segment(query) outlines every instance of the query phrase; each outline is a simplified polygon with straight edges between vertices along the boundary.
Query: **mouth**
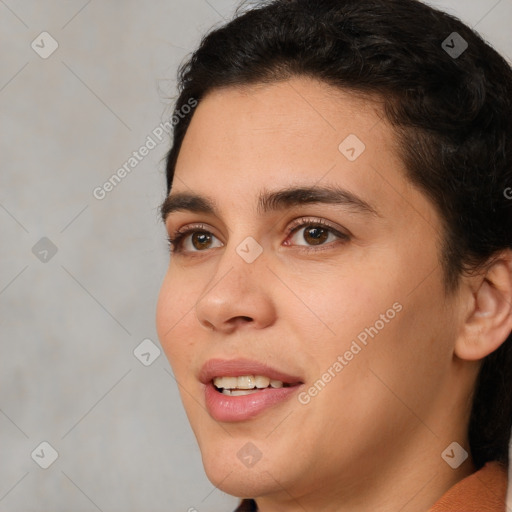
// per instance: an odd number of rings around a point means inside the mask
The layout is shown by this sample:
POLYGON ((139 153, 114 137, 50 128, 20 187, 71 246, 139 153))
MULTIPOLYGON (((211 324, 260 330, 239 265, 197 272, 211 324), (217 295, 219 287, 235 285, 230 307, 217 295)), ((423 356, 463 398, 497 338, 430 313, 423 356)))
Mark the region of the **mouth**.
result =
POLYGON ((248 420, 258 415, 268 408, 284 404, 303 384, 302 378, 288 374, 260 363, 243 359, 233 360, 225 360, 215 359, 207 362, 200 371, 199 380, 204 384, 206 409, 214 420, 230 422, 248 420))

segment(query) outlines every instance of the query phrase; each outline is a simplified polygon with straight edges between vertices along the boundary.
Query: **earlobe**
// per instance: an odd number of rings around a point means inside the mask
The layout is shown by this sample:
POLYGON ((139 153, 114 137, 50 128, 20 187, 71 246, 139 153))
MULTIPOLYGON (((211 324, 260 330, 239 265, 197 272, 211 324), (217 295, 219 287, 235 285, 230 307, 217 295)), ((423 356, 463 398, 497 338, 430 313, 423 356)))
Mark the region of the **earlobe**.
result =
POLYGON ((476 286, 472 294, 472 306, 455 345, 455 355, 462 359, 474 361, 482 359, 497 349, 507 338, 510 334, 512 329, 512 251, 507 251, 495 259, 484 276, 480 276, 475 282, 476 286))

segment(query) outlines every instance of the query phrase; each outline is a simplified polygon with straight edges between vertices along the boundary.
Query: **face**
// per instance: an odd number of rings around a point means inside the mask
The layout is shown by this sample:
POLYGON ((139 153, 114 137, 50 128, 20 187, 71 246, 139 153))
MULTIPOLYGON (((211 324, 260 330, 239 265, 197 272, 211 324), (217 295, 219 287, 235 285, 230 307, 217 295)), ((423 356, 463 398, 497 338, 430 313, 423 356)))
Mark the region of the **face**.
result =
MULTIPOLYGON (((209 478, 224 491, 239 496, 301 496, 324 493, 344 483, 355 488, 363 481, 365 486, 409 445, 424 448, 437 442, 431 432, 442 433, 450 421, 438 411, 445 409, 448 368, 453 357, 454 307, 445 295, 442 270, 439 261, 440 220, 429 200, 407 180, 392 130, 383 118, 379 105, 312 80, 295 79, 270 85, 223 89, 210 94, 198 105, 180 151, 171 193, 166 203, 166 228, 175 242, 159 299, 157 317, 158 334, 173 369, 189 419, 201 449, 204 465, 209 478)), ((435 445, 436 461, 446 444, 435 445)))

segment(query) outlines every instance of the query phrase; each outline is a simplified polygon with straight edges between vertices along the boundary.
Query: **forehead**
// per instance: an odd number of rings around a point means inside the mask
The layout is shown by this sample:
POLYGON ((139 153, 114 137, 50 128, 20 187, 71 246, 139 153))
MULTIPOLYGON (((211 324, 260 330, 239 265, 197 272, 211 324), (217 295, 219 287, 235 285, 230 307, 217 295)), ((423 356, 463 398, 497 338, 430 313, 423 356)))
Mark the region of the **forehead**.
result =
POLYGON ((218 148, 228 148, 231 161, 236 153, 247 160, 258 155, 264 159, 261 164, 265 163, 265 155, 269 155, 276 166, 276 152, 271 152, 279 146, 288 162, 293 154, 302 156, 313 153, 317 160, 322 152, 328 158, 337 158, 339 154, 339 145, 347 136, 352 135, 352 141, 358 138, 370 149, 376 149, 394 141, 394 135, 382 113, 382 106, 377 100, 337 89, 317 80, 302 78, 296 78, 270 84, 261 84, 215 90, 209 94, 201 101, 194 114, 183 144, 181 153, 187 150, 187 145, 192 143, 195 157, 200 157, 207 152, 209 158, 215 157, 221 160, 225 153, 219 152, 218 148))
POLYGON ((402 213, 409 202, 426 201, 407 179, 394 131, 384 117, 382 106, 377 100, 334 88, 322 82, 310 79, 297 78, 271 84, 214 90, 199 103, 184 139, 178 159, 171 193, 193 193, 216 198, 217 202, 239 207, 250 202, 255 206, 264 190, 332 184, 340 187, 375 205, 377 210, 402 213))

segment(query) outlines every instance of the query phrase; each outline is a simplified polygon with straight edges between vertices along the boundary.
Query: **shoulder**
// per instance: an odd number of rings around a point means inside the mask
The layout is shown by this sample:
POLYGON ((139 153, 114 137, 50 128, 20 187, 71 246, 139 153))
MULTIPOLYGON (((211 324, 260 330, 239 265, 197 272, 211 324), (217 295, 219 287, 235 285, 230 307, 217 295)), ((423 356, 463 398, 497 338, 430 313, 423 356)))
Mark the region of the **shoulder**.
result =
POLYGON ((497 462, 488 462, 484 467, 459 482, 446 492, 428 512, 453 512, 457 511, 472 512, 500 512, 505 510, 506 504, 507 482, 507 467, 497 462))

